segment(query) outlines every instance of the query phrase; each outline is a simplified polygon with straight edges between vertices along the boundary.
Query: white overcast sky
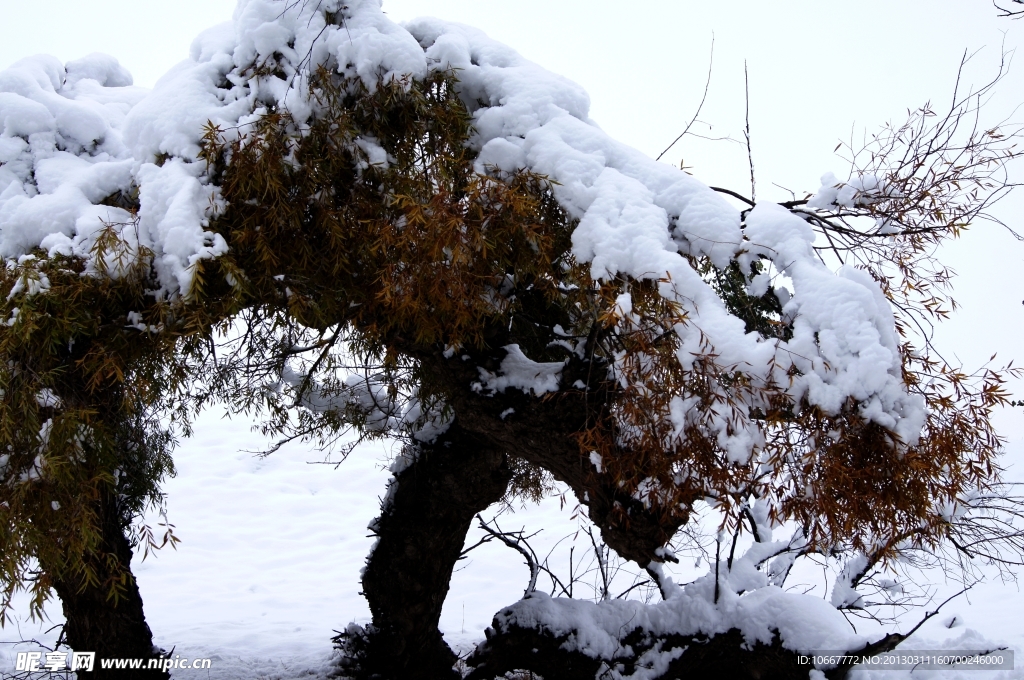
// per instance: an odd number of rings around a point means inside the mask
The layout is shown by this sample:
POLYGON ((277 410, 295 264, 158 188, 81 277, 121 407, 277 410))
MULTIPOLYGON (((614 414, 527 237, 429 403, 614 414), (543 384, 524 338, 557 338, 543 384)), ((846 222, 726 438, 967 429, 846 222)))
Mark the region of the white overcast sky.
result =
MULTIPOLYGON (((592 117, 611 134, 655 156, 684 128, 701 99, 714 35, 714 67, 707 102, 699 118, 712 126, 694 126, 698 133, 740 139, 744 114, 744 60, 749 66, 750 114, 759 198, 786 197, 773 183, 801 192, 816 189, 820 175, 829 170, 841 176, 845 164, 832 154, 837 142, 901 117, 930 99, 937 107, 948 102, 962 53, 979 51, 965 75, 966 84, 979 84, 996 72, 1002 44, 1009 51, 1024 43, 1024 23, 1001 19, 988 0, 792 0, 715 2, 687 0, 384 0, 384 9, 397 20, 432 15, 476 26, 542 65, 582 84, 592 96, 592 117)), ((235 0, 47 0, 0 0, 0 68, 33 53, 51 53, 65 61, 96 51, 112 54, 135 75, 137 85, 151 86, 176 62, 186 57, 193 37, 206 27, 230 19, 235 0)), ((948 255, 961 275, 958 286, 965 309, 943 332, 944 345, 968 364, 977 364, 998 350, 1000 359, 1024 358, 1019 340, 1024 326, 1024 246, 994 227, 981 225, 948 255)), ((694 175, 712 184, 748 189, 745 150, 738 144, 685 139, 665 157, 674 164, 683 159, 694 175)), ((1022 53, 990 105, 992 121, 1008 115, 1024 100, 1024 57, 1022 53)), ((1024 232, 1024 193, 1002 207, 1002 218, 1024 232)), ((1020 409, 999 419, 1005 432, 1019 442, 1024 434, 1020 409)), ((1024 122, 1024 108, 1015 118, 1024 122)))

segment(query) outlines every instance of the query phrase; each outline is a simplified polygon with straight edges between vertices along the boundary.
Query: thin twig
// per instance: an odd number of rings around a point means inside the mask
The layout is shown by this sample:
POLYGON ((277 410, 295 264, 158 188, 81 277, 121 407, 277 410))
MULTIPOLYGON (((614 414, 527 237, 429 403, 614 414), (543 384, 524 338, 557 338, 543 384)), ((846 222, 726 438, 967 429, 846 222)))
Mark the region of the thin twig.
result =
POLYGON ((524 547, 525 540, 521 532, 502 532, 495 522, 495 528, 491 528, 478 513, 477 517, 480 528, 509 547, 520 553, 524 558, 530 570, 530 580, 523 597, 528 598, 536 589, 536 584, 539 572, 536 556, 528 545, 524 547), (508 537, 514 535, 515 541, 508 537))
POLYGON ((751 195, 751 204, 756 203, 756 188, 754 164, 752 154, 750 127, 749 104, 749 79, 746 59, 744 63, 745 87, 745 128, 744 133, 748 155, 748 159, 750 171, 751 195))
POLYGON ((656 161, 661 159, 668 151, 686 135, 700 114, 708 93, 712 75, 714 49, 715 35, 712 31, 712 37, 708 71, 706 82, 701 101, 696 111, 682 133, 666 148, 657 156, 656 161))

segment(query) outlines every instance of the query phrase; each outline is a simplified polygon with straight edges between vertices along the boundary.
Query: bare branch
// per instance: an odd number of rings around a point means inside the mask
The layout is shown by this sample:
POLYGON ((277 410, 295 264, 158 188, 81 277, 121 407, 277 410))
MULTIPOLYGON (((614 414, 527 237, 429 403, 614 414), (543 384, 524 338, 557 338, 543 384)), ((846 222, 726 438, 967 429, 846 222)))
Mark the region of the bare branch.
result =
POLYGON ((751 203, 756 203, 756 188, 754 164, 751 143, 749 105, 749 79, 746 59, 744 65, 745 89, 745 124, 744 135, 747 149, 750 174, 751 196, 751 203))
POLYGON ((478 513, 477 518, 479 527, 493 537, 521 554, 524 558, 530 571, 530 578, 523 597, 528 598, 536 589, 536 584, 540 569, 539 570, 536 554, 526 541, 528 537, 524 537, 522 531, 516 532, 508 532, 502 531, 495 520, 493 529, 478 513))
MULTIPOLYGON (((993 6, 1000 11, 999 17, 1007 17, 1013 19, 1018 19, 1024 16, 1024 9, 1014 9, 1002 6, 997 1, 993 0, 993 6)), ((1024 0, 1008 0, 1011 2, 1018 5, 1024 5, 1024 0)))
POLYGON ((714 45, 715 39, 713 31, 709 59, 708 73, 701 101, 696 111, 682 133, 666 148, 657 156, 655 160, 659 160, 689 132, 692 126, 699 116, 707 97, 711 80, 714 54, 714 45))

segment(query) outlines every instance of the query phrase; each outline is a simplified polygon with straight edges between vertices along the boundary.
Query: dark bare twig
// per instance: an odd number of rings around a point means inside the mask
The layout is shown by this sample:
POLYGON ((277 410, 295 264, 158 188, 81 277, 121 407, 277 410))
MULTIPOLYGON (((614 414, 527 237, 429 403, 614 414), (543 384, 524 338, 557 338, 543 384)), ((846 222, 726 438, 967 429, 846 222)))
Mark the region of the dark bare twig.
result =
MULTIPOLYGON (((1007 17, 1013 19, 1018 19, 1024 16, 1024 9, 1012 9, 1004 7, 994 0, 993 1, 993 6, 1002 13, 996 15, 1002 18, 1007 17)), ((1018 5, 1024 5, 1024 0, 1008 0, 1011 2, 1018 5)))
POLYGON ((598 561, 599 572, 602 579, 603 586, 601 592, 601 599, 605 600, 609 598, 609 582, 607 566, 607 559, 604 552, 607 548, 603 545, 599 548, 593 534, 592 528, 588 527, 587 532, 592 544, 596 556, 598 561))
POLYGON ((622 599, 629 593, 635 589, 651 584, 653 581, 649 579, 645 580, 641 580, 636 582, 620 593, 612 599, 622 599))
MULTIPOLYGON (((496 521, 493 529, 478 513, 477 518, 479 527, 493 537, 521 554, 524 558, 530 571, 530 579, 523 597, 528 598, 536 589, 536 583, 540 571, 536 554, 526 541, 530 537, 524 537, 522 531, 516 532, 506 532, 501 530, 496 521)), ((485 541, 483 539, 469 549, 463 551, 463 556, 470 550, 485 541)))
MULTIPOLYGON (((848 653, 854 658, 864 658, 892 651, 900 644, 916 632, 925 623, 939 613, 943 606, 968 591, 972 586, 967 586, 942 602, 933 611, 927 612, 923 618, 919 620, 917 624, 906 633, 891 633, 876 641, 858 650, 852 650, 848 653)), ((845 664, 824 673, 828 680, 845 680, 855 663, 845 664)))
POLYGON ((835 197, 827 207, 819 195, 811 201, 795 199, 782 205, 810 223, 825 241, 816 248, 820 258, 833 254, 836 264, 853 266, 870 273, 898 313, 897 322, 901 335, 915 325, 923 345, 923 355, 940 356, 932 342, 933 323, 946 317, 957 305, 950 292, 954 272, 940 264, 935 251, 942 242, 956 238, 973 223, 989 221, 1005 226, 1016 239, 1022 236, 991 214, 991 208, 1019 184, 1009 179, 1008 165, 1024 153, 1017 147, 1022 128, 1003 120, 993 125, 982 123, 981 110, 1007 71, 1012 54, 1003 50, 996 75, 980 87, 964 90, 965 69, 975 54, 963 53, 949 105, 940 110, 928 103, 909 113, 903 124, 889 124, 858 147, 852 141, 839 144, 851 166, 849 179, 837 181, 835 197))
MULTIPOLYGON (((74 680, 78 674, 66 668, 56 671, 47 670, 40 666, 41 670, 37 671, 28 671, 9 673, 2 676, 6 680, 61 680, 74 680)), ((63 624, 59 624, 44 632, 48 634, 56 628, 61 628, 61 632, 52 647, 34 638, 9 641, 0 641, 0 645, 9 645, 13 646, 24 645, 35 645, 37 649, 41 649, 51 653, 63 647, 67 647, 64 637, 63 624)))
POLYGON ((751 204, 756 203, 756 191, 755 172, 752 152, 750 128, 749 103, 749 81, 747 63, 745 59, 744 64, 745 88, 745 125, 744 134, 748 155, 748 160, 750 172, 751 194, 751 204))
POLYGON ((705 102, 709 89, 712 73, 714 50, 714 44, 715 40, 714 35, 712 31, 712 37, 708 71, 706 82, 701 101, 696 111, 682 133, 666 148, 657 156, 656 160, 660 160, 664 155, 690 131, 690 129, 699 116, 705 102))
POLYGON ((714 186, 709 187, 714 191, 728 195, 741 201, 752 207, 754 206, 754 202, 750 199, 730 189, 714 186))

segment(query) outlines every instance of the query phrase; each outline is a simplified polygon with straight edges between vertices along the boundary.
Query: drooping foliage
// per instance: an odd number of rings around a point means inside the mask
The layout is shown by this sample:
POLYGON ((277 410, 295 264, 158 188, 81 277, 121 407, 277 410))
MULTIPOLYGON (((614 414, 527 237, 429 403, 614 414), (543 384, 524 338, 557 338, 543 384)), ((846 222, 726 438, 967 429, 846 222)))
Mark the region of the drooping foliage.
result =
POLYGON ((204 150, 229 207, 212 225, 232 246, 232 252, 203 268, 224 271, 236 288, 255 299, 282 306, 300 325, 317 330, 345 324, 356 330, 357 351, 379 352, 396 339, 411 346, 483 346, 489 326, 514 317, 521 306, 514 295, 498 293, 510 285, 531 286, 547 298, 554 298, 553 284, 572 263, 568 251, 571 225, 545 189, 543 177, 522 173, 500 179, 473 172, 474 154, 465 146, 471 130, 469 116, 459 100, 454 73, 436 73, 423 82, 395 81, 380 84, 371 94, 361 81, 345 80, 322 69, 312 83, 312 95, 324 112, 302 133, 286 112, 269 112, 229 146, 219 146, 218 129, 209 129, 204 150))
MULTIPOLYGON (((623 276, 596 282, 572 254, 570 235, 575 222, 555 203, 548 178, 528 173, 474 173, 469 120, 454 72, 437 72, 424 81, 382 83, 371 93, 362 82, 320 71, 310 87, 322 113, 304 130, 284 112, 272 112, 227 145, 211 127, 203 147, 229 207, 213 226, 233 249, 208 265, 260 306, 259 318, 233 348, 243 364, 262 352, 274 370, 255 381, 230 360, 227 371, 210 371, 228 381, 221 396, 268 408, 282 432, 323 441, 351 423, 371 433, 415 436, 433 410, 451 417, 451 389, 419 366, 428 355, 471 358, 514 345, 533 362, 559 363, 576 357, 588 362, 610 386, 609 398, 592 412, 588 426, 575 434, 581 461, 600 460, 592 475, 602 476, 664 519, 666 541, 697 500, 709 500, 736 524, 759 498, 774 522, 796 519, 805 527, 808 546, 850 546, 891 555, 897 544, 933 545, 949 527, 937 508, 995 481, 999 443, 987 416, 1005 397, 997 372, 987 374, 978 390, 903 346, 906 386, 928 405, 923 436, 910 442, 864 415, 854 398, 832 413, 792 394, 790 387, 720 362, 710 342, 684 366, 681 328, 700 328, 700 321, 664 292, 673 281, 623 276), (737 455, 721 437, 721 414, 738 424, 753 420, 761 439, 752 457, 737 455), (355 393, 376 391, 379 396, 358 403, 355 393), (352 367, 374 367, 355 380, 352 367), (267 378, 281 389, 265 390, 267 378)), ((790 338, 794 327, 773 287, 751 295, 751 283, 774 267, 768 259, 717 267, 707 259, 691 258, 691 264, 711 285, 729 309, 766 343, 790 338)), ((488 394, 486 378, 474 389, 488 394)), ((580 389, 562 381, 560 391, 580 389)))
POLYGON ((28 581, 31 587, 33 613, 38 615, 55 579, 103 589, 116 605, 131 579, 126 567, 104 553, 99 506, 113 502, 121 528, 132 537, 132 544, 148 551, 176 540, 167 525, 162 536, 134 523, 148 507, 162 505, 161 480, 175 472, 170 454, 175 438, 164 419, 171 394, 182 375, 174 361, 175 334, 143 323, 132 312, 154 306, 146 297, 146 254, 115 252, 116 242, 107 254, 131 260, 125 275, 116 278, 84 272, 82 261, 64 257, 26 256, 4 268, 0 291, 5 296, 4 324, 0 329, 0 448, 5 452, 0 458, 0 545, 4 600, 0 612, 3 616, 13 594, 28 581), (96 565, 105 564, 101 578, 96 565))

